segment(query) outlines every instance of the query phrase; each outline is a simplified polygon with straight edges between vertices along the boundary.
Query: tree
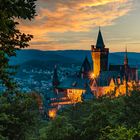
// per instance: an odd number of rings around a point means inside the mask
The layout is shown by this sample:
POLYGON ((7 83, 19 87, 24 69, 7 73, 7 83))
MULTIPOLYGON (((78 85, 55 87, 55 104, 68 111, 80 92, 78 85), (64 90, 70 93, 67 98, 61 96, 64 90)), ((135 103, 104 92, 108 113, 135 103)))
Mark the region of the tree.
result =
POLYGON ((16 51, 29 46, 28 42, 30 41, 33 36, 28 34, 22 33, 20 31, 17 27, 17 25, 20 23, 16 22, 20 19, 27 19, 31 20, 35 15, 36 14, 35 7, 35 1, 37 0, 0 0, 0 83, 3 85, 10 91, 14 90, 16 86, 16 84, 12 79, 12 75, 15 74, 15 67, 9 65, 9 61, 10 57, 15 56, 16 56, 16 51))
POLYGON ((8 98, 6 98, 2 96, 0 98, 0 133, 3 137, 7 137, 8 139, 9 140, 24 140, 28 134, 28 133, 32 134, 31 132, 35 131, 35 129, 38 123, 38 113, 36 100, 27 94, 28 95, 20 94, 20 93, 15 96, 8 96, 8 98))
POLYGON ((140 121, 139 117, 140 119, 140 91, 132 91, 131 94, 131 96, 126 96, 125 95, 124 100, 125 105, 124 103, 124 109, 123 113, 124 113, 122 117, 121 118, 122 122, 125 123, 130 127, 136 127, 140 121))
POLYGON ((38 110, 35 99, 29 95, 27 95, 23 94, 16 90, 16 86, 17 86, 13 79, 13 76, 16 72, 16 66, 10 66, 9 61, 12 56, 16 56, 16 52, 21 49, 29 46, 28 42, 32 39, 33 36, 28 34, 23 33, 17 28, 18 22, 21 19, 25 20, 26 19, 30 20, 33 19, 36 13, 35 8, 35 1, 37 0, 0 0, 0 86, 2 86, 6 88, 6 92, 2 93, 0 93, 0 139, 7 140, 27 140, 28 138, 29 133, 33 134, 37 131, 33 129, 35 129, 39 118, 38 115, 38 110), (31 132, 34 130, 34 132, 32 133, 31 132))
POLYGON ((137 134, 138 130, 134 128, 127 128, 124 126, 117 126, 116 128, 112 128, 108 126, 107 128, 106 126, 106 128, 102 130, 102 134, 99 140, 117 140, 115 139, 120 140, 134 140, 134 138, 137 134))
POLYGON ((69 123, 67 118, 63 116, 59 117, 58 117, 52 121, 49 122, 46 128, 42 128, 41 131, 41 138, 39 139, 44 140, 72 140, 74 138, 74 134, 75 130, 73 126, 69 123))
POLYGON ((52 134, 54 139, 58 140, 60 135, 62 140, 63 140, 62 136, 65 135, 65 131, 63 131, 69 128, 70 125, 72 129, 72 133, 69 133, 69 137, 73 140, 75 139, 78 140, 117 140, 115 139, 122 140, 139 140, 140 138, 140 101, 139 103, 140 97, 140 92, 138 91, 133 91, 130 96, 123 96, 115 98, 109 97, 103 97, 86 102, 76 104, 75 108, 73 111, 71 107, 61 110, 59 113, 59 118, 64 117, 65 117, 67 124, 69 124, 68 127, 65 123, 60 121, 59 125, 58 126, 57 118, 48 124, 46 131, 44 131, 44 140, 48 138, 51 138, 52 134))

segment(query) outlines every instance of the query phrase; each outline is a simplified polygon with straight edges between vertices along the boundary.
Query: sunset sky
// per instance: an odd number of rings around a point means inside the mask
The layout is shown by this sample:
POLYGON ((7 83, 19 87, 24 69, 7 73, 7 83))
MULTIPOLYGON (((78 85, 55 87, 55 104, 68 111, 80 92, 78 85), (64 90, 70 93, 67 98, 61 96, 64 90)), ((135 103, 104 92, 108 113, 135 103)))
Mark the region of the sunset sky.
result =
POLYGON ((105 43, 106 47, 109 47, 111 52, 125 51, 124 50, 127 45, 128 51, 135 52, 140 52, 140 0, 38 0, 37 5, 37 15, 33 21, 20 21, 21 24, 20 27, 21 30, 27 33, 33 34, 34 38, 30 44, 29 49, 52 50, 63 50, 72 49, 89 50, 91 45, 96 43, 97 33, 100 25, 105 43))

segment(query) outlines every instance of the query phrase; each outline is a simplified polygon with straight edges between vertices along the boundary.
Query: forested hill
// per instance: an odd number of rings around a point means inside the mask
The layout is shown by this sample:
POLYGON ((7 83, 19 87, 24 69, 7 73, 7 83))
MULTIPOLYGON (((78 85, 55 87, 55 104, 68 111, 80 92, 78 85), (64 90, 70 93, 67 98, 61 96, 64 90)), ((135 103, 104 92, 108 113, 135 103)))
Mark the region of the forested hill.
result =
MULTIPOLYGON (((66 64, 73 63, 77 63, 81 64, 85 57, 85 56, 89 56, 88 57, 91 62, 91 51, 87 50, 72 50, 54 51, 49 51, 31 50, 22 50, 17 52, 17 57, 13 57, 11 60, 11 63, 14 64, 20 64, 27 63, 31 61, 35 61, 33 62, 40 61, 38 62, 42 61, 46 63, 48 62, 49 64, 54 63, 68 63, 66 64)), ((124 58, 125 53, 123 52, 117 52, 115 53, 110 53, 109 56, 109 63, 114 64, 123 64, 124 58)), ((129 64, 132 65, 139 66, 140 69, 140 53, 128 52, 129 64)))

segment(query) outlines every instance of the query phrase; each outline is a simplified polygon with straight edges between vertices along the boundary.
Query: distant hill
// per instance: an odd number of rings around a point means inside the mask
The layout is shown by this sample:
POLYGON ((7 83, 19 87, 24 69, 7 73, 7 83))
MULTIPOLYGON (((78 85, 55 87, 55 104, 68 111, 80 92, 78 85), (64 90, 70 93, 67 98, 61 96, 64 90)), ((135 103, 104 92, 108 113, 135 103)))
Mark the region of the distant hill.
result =
MULTIPOLYGON (((42 65, 46 66, 50 65, 49 66, 57 64, 68 64, 77 63, 81 64, 86 56, 88 56, 88 57, 91 62, 91 52, 88 50, 73 50, 55 51, 49 51, 31 50, 23 50, 17 52, 17 57, 13 57, 10 62, 11 64, 26 65, 30 66, 30 65, 34 66, 38 66, 42 64, 42 65)), ((123 64, 124 58, 125 53, 123 52, 117 52, 115 53, 110 53, 109 56, 109 63, 114 64, 123 64)), ((129 52, 128 54, 129 62, 130 65, 138 66, 140 69, 140 53, 133 53, 129 52)))

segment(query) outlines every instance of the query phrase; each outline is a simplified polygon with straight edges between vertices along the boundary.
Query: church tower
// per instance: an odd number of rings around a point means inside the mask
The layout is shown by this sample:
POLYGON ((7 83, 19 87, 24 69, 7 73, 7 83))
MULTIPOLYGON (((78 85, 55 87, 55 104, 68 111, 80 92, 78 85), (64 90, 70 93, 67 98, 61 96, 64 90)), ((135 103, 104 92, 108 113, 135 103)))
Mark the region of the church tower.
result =
POLYGON ((107 48, 105 48, 105 46, 102 35, 100 28, 99 30, 98 36, 97 38, 97 42, 95 46, 93 44, 91 47, 91 51, 93 63, 94 76, 97 77, 99 76, 101 71, 107 71, 108 69, 108 59, 109 49, 107 48))
POLYGON ((124 67, 125 73, 124 74, 125 82, 126 94, 128 94, 128 82, 129 78, 128 80, 129 76, 129 70, 128 61, 127 48, 126 48, 125 52, 124 63, 124 67))
POLYGON ((129 69, 128 60, 127 49, 126 47, 124 59, 124 64, 125 76, 126 80, 128 80, 129 74, 129 69))
POLYGON ((127 47, 125 51, 124 64, 125 68, 128 67, 128 58, 127 51, 127 47))

